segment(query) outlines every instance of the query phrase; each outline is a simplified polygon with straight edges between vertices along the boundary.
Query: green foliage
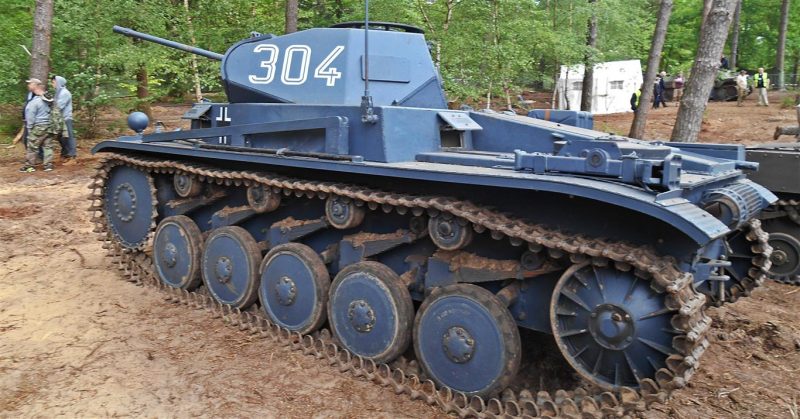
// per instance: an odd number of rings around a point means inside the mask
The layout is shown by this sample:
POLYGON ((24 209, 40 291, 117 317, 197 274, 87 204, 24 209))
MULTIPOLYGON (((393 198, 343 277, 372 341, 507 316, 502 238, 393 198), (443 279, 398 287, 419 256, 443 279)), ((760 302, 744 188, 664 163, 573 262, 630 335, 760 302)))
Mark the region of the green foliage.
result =
POLYGON ((797 101, 798 102, 796 97, 788 96, 788 95, 783 97, 781 104, 781 108, 784 109, 789 109, 793 108, 798 105, 797 101))
MULTIPOLYGON (((752 73, 759 67, 764 67, 771 73, 775 72, 776 53, 779 29, 780 11, 782 0, 742 0, 740 19, 739 48, 737 67, 748 70, 752 73)), ((695 0, 674 0, 674 5, 664 49, 662 67, 671 72, 688 71, 691 67, 700 33, 702 18, 702 2, 695 0)), ((800 56, 800 2, 793 0, 790 4, 789 25, 787 34, 786 61, 786 71, 791 73, 794 57, 800 56)), ((725 48, 725 55, 730 57, 730 38, 725 48)))
MULTIPOLYGON (((522 90, 549 89, 560 65, 582 63, 587 55, 592 62, 628 59, 646 60, 660 0, 598 0, 591 4, 586 0, 372 0, 370 13, 373 20, 397 21, 425 28, 449 98, 458 101, 479 101, 489 93, 493 96, 515 95, 522 90), (587 21, 593 13, 598 21, 598 37, 596 49, 586 50, 587 21)), ((116 24, 191 44, 183 0, 56 0, 52 47, 52 72, 66 77, 83 119, 94 120, 99 109, 112 103, 125 111, 155 100, 190 100, 194 82, 190 55, 144 42, 136 42, 111 32, 111 27, 116 24), (149 97, 136 99, 137 72, 142 65, 148 71, 149 97)), ((284 0, 190 0, 190 12, 197 46, 221 53, 252 31, 281 34, 284 26, 284 0)), ((20 45, 30 48, 34 0, 2 0, 0 7, 0 35, 5 42, 0 47, 0 103, 20 103, 24 95, 24 82, 29 70, 29 58, 20 45)), ((742 9, 739 63, 743 68, 774 67, 781 0, 744 0, 742 9)), ((661 66, 672 73, 690 69, 700 31, 702 4, 699 0, 675 0, 661 66)), ((299 28, 304 29, 364 19, 363 0, 300 0, 299 28)), ((800 1, 792 1, 786 62, 788 73, 800 51, 800 1)), ((221 90, 218 62, 197 58, 202 91, 218 95, 221 90)))
POLYGON ((30 65, 30 58, 20 45, 24 45, 30 48, 32 33, 32 26, 33 0, 3 0, 0 10, 0 35, 4 41, 0 47, 0 104, 19 100, 24 94, 25 90, 24 81, 27 77, 30 65))

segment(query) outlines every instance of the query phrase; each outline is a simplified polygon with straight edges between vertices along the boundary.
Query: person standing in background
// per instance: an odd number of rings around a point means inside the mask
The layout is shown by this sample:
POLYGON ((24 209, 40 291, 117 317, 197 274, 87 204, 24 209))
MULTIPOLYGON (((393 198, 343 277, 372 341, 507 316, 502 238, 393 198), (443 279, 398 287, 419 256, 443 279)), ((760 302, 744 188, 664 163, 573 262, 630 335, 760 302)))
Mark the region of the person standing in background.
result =
POLYGON ((55 104, 61 111, 66 127, 66 137, 59 135, 59 140, 61 147, 61 157, 63 164, 68 165, 74 164, 77 151, 73 127, 72 108, 72 97, 71 92, 66 88, 67 80, 60 76, 54 75, 51 79, 51 84, 55 91, 54 96, 55 104))
POLYGON ((665 101, 666 91, 665 79, 667 75, 666 71, 662 71, 658 80, 659 80, 659 84, 660 94, 659 96, 660 102, 663 107, 667 107, 666 100, 665 101))
POLYGON ((642 87, 644 86, 639 86, 633 93, 630 100, 631 110, 635 112, 638 108, 640 103, 641 91, 642 87))
POLYGON ((747 94, 747 89, 748 85, 747 78, 747 73, 745 70, 741 70, 739 74, 738 74, 736 78, 737 94, 737 106, 743 106, 743 101, 747 94))
POLYGON ((767 90, 769 87, 769 80, 768 75, 764 72, 764 68, 759 68, 753 79, 753 83, 758 92, 758 102, 757 106, 768 106, 769 104, 767 94, 767 90))
POLYGON ((43 155, 44 171, 49 171, 53 170, 52 161, 52 146, 51 144, 52 136, 50 132, 50 105, 46 102, 45 93, 45 85, 41 80, 33 78, 26 81, 30 92, 33 93, 33 99, 25 106, 25 120, 28 137, 26 143, 26 163, 18 171, 27 173, 34 172, 37 158, 40 147, 43 149, 43 155))
POLYGON ((673 100, 676 102, 680 102, 680 100, 683 95, 683 90, 685 82, 681 72, 678 72, 676 77, 673 82, 674 90, 673 100))
POLYGON ((661 88, 661 78, 659 74, 654 81, 653 86, 653 108, 658 108, 660 103, 662 102, 661 96, 663 92, 661 88))

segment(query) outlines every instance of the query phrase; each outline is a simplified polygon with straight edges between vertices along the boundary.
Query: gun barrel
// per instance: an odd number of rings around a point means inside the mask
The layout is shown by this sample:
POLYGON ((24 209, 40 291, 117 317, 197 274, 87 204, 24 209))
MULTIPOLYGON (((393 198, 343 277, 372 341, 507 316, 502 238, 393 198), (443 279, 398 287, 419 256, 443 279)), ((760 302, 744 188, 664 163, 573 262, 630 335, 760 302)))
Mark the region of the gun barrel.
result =
POLYGON ((220 61, 224 58, 224 55, 210 51, 169 40, 133 30, 131 29, 119 26, 114 26, 112 31, 123 35, 148 41, 194 54, 220 61))

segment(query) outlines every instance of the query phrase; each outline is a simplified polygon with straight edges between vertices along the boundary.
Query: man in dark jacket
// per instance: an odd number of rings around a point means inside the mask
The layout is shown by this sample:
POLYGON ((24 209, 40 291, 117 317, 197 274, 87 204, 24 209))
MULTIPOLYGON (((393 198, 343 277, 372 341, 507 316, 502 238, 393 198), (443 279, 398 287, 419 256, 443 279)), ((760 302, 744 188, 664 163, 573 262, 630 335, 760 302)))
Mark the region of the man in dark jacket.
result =
POLYGON ((658 108, 662 101, 661 96, 663 94, 662 87, 661 78, 659 74, 654 81, 653 86, 653 108, 658 108))
POLYGON ((55 91, 54 96, 55 103, 61 111, 65 123, 67 136, 59 136, 58 139, 61 145, 61 158, 65 165, 73 163, 77 153, 73 127, 72 106, 72 97, 71 92, 66 88, 67 80, 60 76, 54 75, 51 80, 51 84, 55 91))

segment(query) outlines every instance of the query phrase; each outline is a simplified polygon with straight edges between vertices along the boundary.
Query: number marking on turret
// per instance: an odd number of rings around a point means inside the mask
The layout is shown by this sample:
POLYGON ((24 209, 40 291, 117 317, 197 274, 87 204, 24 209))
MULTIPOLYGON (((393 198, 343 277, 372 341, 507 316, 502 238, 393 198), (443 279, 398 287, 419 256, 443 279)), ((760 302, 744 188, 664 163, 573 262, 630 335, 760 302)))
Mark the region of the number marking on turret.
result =
MULTIPOLYGON (((307 81, 312 53, 311 47, 304 45, 289 45, 284 52, 281 73, 281 82, 285 85, 303 85, 307 81), (300 54, 299 73, 292 75, 292 70, 297 71, 293 66, 295 54, 300 54)), ((278 46, 271 44, 259 44, 253 48, 253 53, 267 53, 266 59, 260 61, 260 67, 266 70, 263 75, 250 74, 247 79, 254 84, 268 84, 272 83, 277 72, 277 62, 280 55, 280 50, 278 46)), ((314 70, 313 78, 324 79, 327 87, 334 87, 338 79, 342 78, 342 74, 336 67, 332 67, 333 62, 344 50, 345 46, 339 45, 330 52, 314 70)))

